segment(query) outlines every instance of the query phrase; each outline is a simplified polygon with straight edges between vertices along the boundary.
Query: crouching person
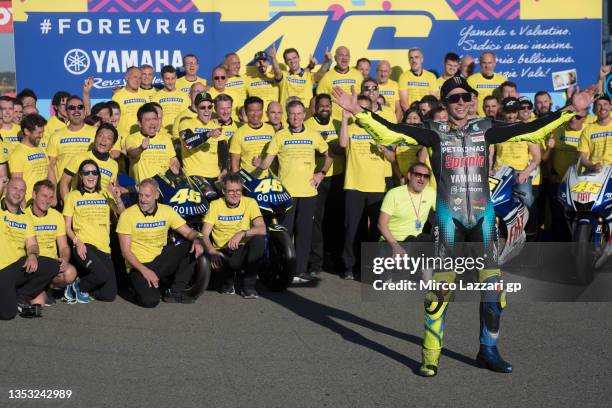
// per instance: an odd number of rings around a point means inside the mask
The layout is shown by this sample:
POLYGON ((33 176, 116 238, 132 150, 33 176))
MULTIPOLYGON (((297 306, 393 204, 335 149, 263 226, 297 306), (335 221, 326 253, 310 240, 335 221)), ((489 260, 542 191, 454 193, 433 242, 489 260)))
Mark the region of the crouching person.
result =
POLYGON ((206 250, 210 257, 213 268, 223 272, 224 281, 221 293, 228 294, 235 294, 234 282, 237 277, 241 295, 245 298, 254 299, 258 297, 255 287, 256 279, 264 257, 266 227, 259 208, 255 200, 247 197, 242 197, 242 182, 239 174, 234 173, 223 176, 222 182, 223 198, 212 202, 209 211, 204 218, 203 237, 206 250))
POLYGON ((122 254, 126 261, 128 274, 136 294, 136 300, 141 306, 151 308, 157 306, 160 300, 159 282, 161 277, 171 282, 171 286, 163 294, 163 301, 171 303, 195 303, 195 299, 185 292, 195 271, 196 258, 203 253, 201 234, 188 226, 183 218, 169 206, 157 203, 160 194, 158 183, 153 179, 143 179, 139 185, 138 203, 125 210, 120 216, 117 229, 122 254), (167 235, 170 227, 188 240, 177 245, 168 242, 167 235))

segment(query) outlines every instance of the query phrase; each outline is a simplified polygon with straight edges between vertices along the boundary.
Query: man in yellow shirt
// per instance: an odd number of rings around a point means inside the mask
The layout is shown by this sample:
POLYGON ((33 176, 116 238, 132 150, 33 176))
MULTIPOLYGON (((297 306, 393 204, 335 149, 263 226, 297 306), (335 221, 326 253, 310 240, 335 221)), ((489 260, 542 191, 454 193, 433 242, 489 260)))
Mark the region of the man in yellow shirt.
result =
POLYGON ((445 81, 449 79, 454 76, 456 76, 459 70, 461 61, 459 55, 453 52, 450 52, 445 55, 444 62, 444 71, 443 75, 437 78, 438 89, 440 89, 445 81))
POLYGON ((47 151, 50 166, 55 172, 56 180, 60 178, 62 173, 68 162, 76 155, 88 151, 94 139, 96 128, 85 124, 85 106, 83 100, 77 96, 71 96, 67 101, 67 109, 69 120, 69 125, 56 131, 49 140, 47 151))
POLYGON ((47 122, 42 116, 35 114, 31 114, 26 116, 22 121, 21 126, 23 134, 23 139, 19 145, 13 150, 9 157, 9 167, 11 178, 20 178, 24 180, 26 184, 25 202, 27 203, 32 197, 32 190, 35 183, 41 180, 49 179, 52 183, 56 183, 55 173, 49 165, 49 160, 43 149, 39 145, 43 135, 45 126, 47 122))
MULTIPOLYGON (((245 79, 245 85, 248 97, 252 97, 255 96, 261 98, 264 102, 264 109, 267 109, 270 102, 278 102, 279 98, 279 90, 278 83, 281 79, 282 75, 275 74, 271 75, 267 73, 270 63, 268 59, 269 55, 263 51, 259 51, 254 56, 255 65, 257 72, 255 76, 247 76, 245 79)), ((272 48, 268 53, 275 56, 276 49, 272 48)))
POLYGON ((0 111, 1 115, 0 136, 4 143, 5 152, 8 156, 20 142, 20 126, 13 123, 13 111, 14 105, 13 100, 11 97, 3 95, 4 96, 0 96, 0 111))
POLYGON ((256 279, 264 257, 266 227, 258 205, 254 199, 242 196, 242 182, 240 176, 234 172, 224 176, 222 180, 223 197, 212 202, 209 211, 205 216, 202 232, 206 251, 211 260, 212 268, 223 271, 223 281, 222 294, 235 294, 234 282, 236 278, 242 296, 247 299, 254 299, 258 297, 255 287, 256 279))
POLYGON ((385 98, 386 103, 395 113, 397 122, 402 118, 402 109, 400 103, 398 83, 390 78, 392 72, 390 63, 385 60, 378 62, 377 69, 377 79, 379 90, 379 94, 385 98))
POLYGON ((332 164, 332 159, 328 152, 328 145, 319 133, 304 126, 305 112, 305 107, 300 100, 290 101, 287 108, 289 127, 276 133, 271 141, 264 159, 257 158, 252 162, 259 169, 265 170, 270 167, 274 158, 278 156, 279 164, 279 179, 292 197, 293 205, 282 221, 290 234, 295 236, 296 258, 296 275, 294 279, 298 282, 307 282, 313 280, 307 270, 311 246, 312 232, 312 221, 314 216, 317 196, 317 188, 325 176, 332 164), (320 170, 316 172, 315 151, 326 156, 325 162, 320 170))
POLYGON ((550 95, 547 91, 538 91, 534 96, 535 110, 534 112, 537 117, 541 117, 551 112, 552 106, 552 99, 550 95))
POLYGON ((266 115, 268 119, 266 123, 273 127, 276 132, 277 132, 284 128, 283 123, 283 107, 279 102, 273 101, 268 104, 266 111, 266 115))
POLYGON ((612 119, 610 116, 610 98, 604 95, 599 97, 594 103, 594 111, 597 116, 597 121, 585 127, 581 135, 577 150, 580 154, 580 163, 589 170, 599 172, 602 170, 604 165, 612 164, 612 143, 611 148, 607 148, 607 140, 612 138, 612 119))
MULTIPOLYGON (((245 108, 248 122, 239 128, 231 139, 229 149, 231 160, 231 168, 234 173, 238 172, 241 168, 249 172, 253 172, 256 167, 252 164, 253 159, 264 155, 275 131, 271 125, 262 122, 263 112, 263 100, 257 97, 249 97, 245 102, 245 108)), ((258 176, 262 178, 267 176, 268 172, 264 171, 258 176)))
POLYGON ((234 101, 234 106, 237 116, 240 109, 243 105, 247 96, 245 80, 240 74, 241 64, 239 56, 235 53, 229 53, 225 55, 224 64, 227 74, 227 81, 225 84, 225 93, 231 96, 234 101))
POLYGON ((160 131, 159 124, 158 114, 155 108, 151 103, 147 103, 138 110, 137 115, 140 131, 129 136, 126 141, 126 148, 128 156, 132 162, 131 174, 138 183, 143 180, 154 176, 169 169, 171 169, 177 175, 180 169, 180 164, 177 158, 171 138, 166 132, 160 131))
POLYGON ((0 248, 0 320, 9 320, 15 317, 19 310, 22 317, 33 317, 41 315, 41 305, 31 304, 32 300, 39 295, 57 274, 59 270, 59 264, 57 260, 44 257, 40 257, 40 253, 31 219, 20 207, 25 195, 26 187, 23 179, 13 179, 7 184, 5 197, 0 203, 0 235, 4 241, 0 248))
POLYGON ((122 254, 125 259, 129 278, 135 291, 138 303, 144 307, 151 308, 157 306, 160 298, 159 283, 160 278, 172 279, 172 284, 163 294, 163 302, 193 304, 196 300, 185 292, 194 274, 196 260, 203 252, 201 234, 188 226, 183 218, 170 206, 156 203, 160 196, 158 183, 152 179, 145 179, 138 185, 138 203, 131 206, 121 214, 117 227, 117 232, 122 254), (171 228, 187 240, 177 245, 168 244, 167 234, 171 228))
MULTIPOLYGON (((470 75, 467 79, 470 86, 478 92, 478 96, 480 100, 484 100, 485 97, 492 94, 501 84, 507 81, 506 77, 500 74, 494 72, 496 65, 496 55, 492 52, 483 52, 480 57, 480 62, 481 72, 470 75)), ((481 117, 485 115, 481 104, 478 104, 477 109, 477 114, 481 117)))
POLYGON ((420 100, 426 95, 433 95, 437 97, 439 93, 439 89, 437 83, 435 74, 423 69, 423 64, 424 58, 421 48, 411 48, 408 53, 408 57, 410 69, 403 73, 400 77, 398 81, 401 107, 404 111, 408 109, 413 102, 420 100))
POLYGON ((21 121, 23 117, 23 106, 20 100, 14 99, 13 102, 13 121, 16 125, 20 125, 21 121))
POLYGON ((157 89, 155 88, 153 83, 154 79, 155 72, 154 67, 148 64, 144 64, 139 67, 141 72, 141 76, 140 91, 148 97, 147 102, 152 101, 153 96, 157 93, 157 89))
POLYGON ((176 76, 176 70, 172 65, 167 65, 162 68, 161 73, 162 79, 164 84, 164 88, 160 90, 153 96, 152 101, 157 103, 162 107, 163 115, 161 126, 168 132, 172 132, 172 126, 176 117, 183 111, 188 108, 191 103, 190 99, 188 97, 187 92, 177 89, 175 85, 177 81, 176 76))
POLYGON ((130 134, 138 131, 137 110, 144 104, 149 102, 149 94, 140 89, 142 73, 138 67, 132 66, 126 72, 125 79, 126 83, 124 87, 119 90, 112 96, 112 100, 118 103, 120 107, 121 114, 117 129, 119 133, 121 144, 123 144, 123 140, 130 134))
POLYGON ((67 100, 70 96, 69 92, 59 91, 54 94, 52 101, 52 106, 55 113, 47 122, 42 140, 40 144, 41 148, 46 148, 51 136, 54 132, 67 126, 69 120, 66 108, 67 100))
POLYGON ((176 89, 184 93, 185 94, 189 92, 191 87, 194 83, 199 82, 206 86, 207 84, 207 80, 198 76, 199 66, 199 61, 197 56, 193 54, 188 54, 183 57, 183 67, 185 71, 185 75, 180 78, 176 80, 176 89))
POLYGON ((171 134, 173 141, 178 140, 179 138, 179 129, 180 123, 184 120, 192 119, 197 117, 197 113, 196 108, 194 104, 196 96, 201 93, 206 91, 205 85, 199 82, 195 82, 191 87, 189 91, 189 96, 190 106, 181 112, 177 115, 172 126, 172 130, 171 134))

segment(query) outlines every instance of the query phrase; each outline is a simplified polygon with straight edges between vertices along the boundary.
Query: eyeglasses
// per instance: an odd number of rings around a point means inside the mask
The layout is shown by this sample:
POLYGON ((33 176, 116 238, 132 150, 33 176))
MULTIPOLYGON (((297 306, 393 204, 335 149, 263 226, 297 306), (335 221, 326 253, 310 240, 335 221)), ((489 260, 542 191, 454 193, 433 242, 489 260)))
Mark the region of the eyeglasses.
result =
POLYGON ((91 176, 89 175, 97 176, 99 175, 99 171, 97 170, 82 170, 81 173, 82 176, 91 176))
POLYGON ((69 105, 65 108, 70 111, 79 110, 83 110, 85 109, 85 105, 84 104, 81 104, 77 105, 69 105))
POLYGON ((412 173, 414 177, 419 178, 429 179, 430 178, 430 174, 428 174, 417 172, 412 172, 411 175, 412 173))
POLYGON ((212 104, 210 105, 204 105, 198 106, 198 109, 201 110, 211 110, 213 109, 213 105, 212 104))
POLYGON ((213 79, 216 80, 225 80, 226 78, 226 76, 214 76, 213 79))
POLYGON ((374 91, 379 89, 378 86, 364 86, 363 89, 363 91, 374 91))
POLYGON ((461 100, 463 100, 463 102, 471 102, 472 100, 472 95, 469 93, 462 93, 458 94, 455 94, 451 95, 446 98, 447 102, 452 104, 457 103, 461 100))
POLYGON ((240 194, 242 193, 242 189, 234 189, 232 190, 225 190, 223 191, 227 194, 231 193, 232 194, 240 194))

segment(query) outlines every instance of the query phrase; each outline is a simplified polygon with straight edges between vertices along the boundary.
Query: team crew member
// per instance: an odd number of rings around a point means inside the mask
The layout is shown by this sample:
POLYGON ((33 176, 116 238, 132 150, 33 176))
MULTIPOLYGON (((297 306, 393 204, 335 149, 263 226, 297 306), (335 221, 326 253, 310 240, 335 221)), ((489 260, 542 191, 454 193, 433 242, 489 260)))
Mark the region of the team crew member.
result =
MULTIPOLYGON (((279 91, 278 82, 282 77, 282 72, 279 76, 278 74, 270 75, 267 73, 270 63, 268 59, 268 54, 261 50, 254 55, 255 66, 257 71, 255 76, 247 76, 245 79, 245 86, 248 97, 260 97, 264 102, 264 109, 267 109, 270 102, 277 101, 279 100, 279 91)), ((274 47, 267 53, 275 57, 276 51, 274 47)))
MULTIPOLYGON (((317 94, 331 94, 332 88, 338 86, 349 93, 352 85, 356 89, 360 88, 363 78, 360 72, 350 67, 350 52, 348 48, 344 46, 340 46, 336 50, 334 57, 336 64, 333 69, 327 72, 321 79, 317 88, 317 94)), ((332 118, 336 120, 340 121, 342 117, 342 110, 335 106, 332 106, 332 118)))
POLYGON ((26 190, 25 199, 27 203, 32 198, 32 189, 35 183, 41 180, 48 179, 55 183, 55 173, 49 165, 49 160, 44 151, 40 146, 40 141, 43 135, 45 124, 48 122, 41 116, 36 114, 27 115, 22 121, 21 126, 23 136, 22 140, 9 156, 9 168, 11 178, 20 178, 24 180, 26 184, 26 190))
POLYGON ((69 119, 69 125, 58 130, 50 136, 47 152, 50 166, 55 173, 56 180, 61 177, 63 170, 71 159, 76 155, 88 151, 95 137, 96 128, 85 124, 85 106, 83 100, 77 96, 72 96, 68 98, 66 107, 69 119))
POLYGON ((19 309, 23 317, 34 317, 27 311, 32 310, 29 305, 33 299, 43 291, 59 270, 59 264, 56 259, 51 259, 40 255, 39 249, 34 230, 30 217, 21 210, 20 205, 23 202, 26 188, 25 183, 20 179, 11 179, 6 188, 6 196, 0 203, 0 236, 4 239, 0 249, 0 320, 8 320, 14 318, 19 309))
POLYGON ((223 131, 223 135, 229 140, 230 140, 237 130, 239 124, 235 122, 232 116, 233 111, 233 101, 231 96, 224 94, 220 94, 213 100, 217 116, 217 120, 223 131))
MULTIPOLYGON (((345 236, 342 257, 344 268, 343 278, 349 280, 354 279, 353 270, 356 258, 354 250, 355 242, 378 240, 379 234, 377 227, 380 206, 386 190, 385 178, 388 167, 388 163, 383 152, 384 147, 380 148, 359 122, 348 125, 350 114, 344 113, 342 121, 339 142, 340 146, 346 149, 346 171, 344 184, 345 196, 345 236), (368 233, 366 239, 356 239, 360 223, 365 213, 369 221, 368 233)), ((360 107, 371 108, 371 101, 366 95, 360 95, 358 102, 360 107)))
MULTIPOLYGON (((418 162, 411 166, 406 176, 408 183, 404 186, 395 187, 387 192, 381 206, 378 222, 378 227, 384 240, 388 242, 391 247, 393 256, 407 254, 399 243, 422 238, 423 228, 428 219, 430 210, 435 210, 436 191, 428 185, 431 174, 428 167, 423 163, 418 162)), ((431 241, 426 236, 424 240, 431 241)))
POLYGON ((594 102, 594 111, 597 117, 596 122, 585 127, 580 137, 580 141, 577 149, 580 154, 580 163, 589 170, 599 172, 602 170, 604 165, 612 164, 612 147, 607 149, 607 140, 612 138, 612 119, 610 116, 610 98, 607 96, 601 96, 594 102))
POLYGON ((137 111, 141 106, 149 101, 149 94, 140 89, 142 73, 138 67, 133 66, 127 69, 125 77, 126 85, 115 93, 111 99, 120 105, 121 115, 118 125, 116 126, 120 136, 121 146, 124 140, 130 134, 138 131, 137 111))
POLYGON ((252 299, 259 297, 254 287, 264 256, 266 227, 259 208, 255 200, 242 196, 242 182, 239 174, 231 173, 224 176, 222 181, 223 198, 211 202, 210 210, 205 216, 202 232, 206 251, 211 259, 212 267, 217 270, 222 270, 224 279, 222 293, 227 294, 235 294, 234 282, 236 277, 242 297, 252 299))
POLYGON ((52 106, 55 113, 47 122, 43 137, 40 144, 42 148, 46 148, 50 138, 53 133, 58 130, 66 127, 69 120, 66 108, 67 100, 71 95, 65 91, 58 91, 53 95, 52 102, 52 106))
POLYGON ((492 95, 487 95, 483 100, 483 110, 486 117, 493 119, 497 119, 500 111, 500 106, 498 101, 496 97, 492 95))
POLYGON ((231 96, 234 101, 236 101, 235 108, 237 117, 240 109, 247 96, 246 89, 245 80, 240 74, 241 64, 239 56, 235 53, 229 53, 225 55, 224 63, 227 73, 228 78, 225 84, 225 93, 231 96))
POLYGON ((14 100, 13 101, 13 121, 16 125, 20 125, 23 117, 23 107, 22 102, 16 99, 14 100))
POLYGON ((176 80, 176 89, 184 93, 185 94, 189 92, 192 85, 197 82, 201 83, 206 86, 208 84, 206 79, 202 78, 198 76, 199 66, 199 61, 197 56, 193 54, 188 54, 183 57, 183 67, 185 71, 185 75, 180 78, 176 80))
POLYGON ((67 287, 67 293, 72 294, 78 303, 89 303, 90 292, 97 300, 106 301, 112 301, 116 297, 117 289, 115 274, 110 255, 110 210, 118 214, 125 209, 120 198, 120 193, 117 188, 112 189, 112 199, 107 192, 101 190, 101 181, 99 168, 96 162, 88 159, 82 162, 78 169, 78 176, 77 189, 72 191, 65 197, 63 213, 65 220, 66 232, 73 245, 73 257, 80 277, 67 287))
MULTIPOLYGON (((313 226, 311 251, 309 263, 309 270, 311 275, 315 275, 323 270, 324 247, 339 257, 342 245, 343 213, 343 178, 346 158, 344 148, 340 147, 338 136, 340 128, 340 123, 331 119, 332 105, 331 96, 327 94, 319 94, 315 97, 314 110, 314 115, 303 124, 307 129, 317 131, 328 145, 333 159, 332 165, 317 188, 317 198, 313 226)), ((316 156, 316 170, 321 170, 325 164, 326 156, 316 156)))
POLYGON ((465 78, 469 78, 473 73, 475 69, 475 62, 473 57, 469 55, 465 55, 461 58, 460 65, 460 71, 461 75, 465 78))
POLYGON ((424 60, 423 54, 421 48, 411 48, 408 53, 408 57, 410 69, 402 74, 398 80, 401 106, 403 110, 409 109, 412 103, 420 100, 427 95, 437 95, 439 88, 436 81, 436 76, 432 73, 423 69, 422 65, 424 60))
POLYGON ((386 104, 395 112, 398 122, 402 117, 402 109, 400 104, 398 83, 390 78, 392 72, 390 63, 385 60, 378 62, 377 69, 377 81, 379 89, 379 94, 385 98, 386 104))
MULTIPOLYGON (((71 253, 66 236, 65 225, 64 219, 60 213, 54 209, 50 207, 54 200, 55 192, 55 186, 50 180, 42 180, 35 183, 33 187, 32 200, 32 205, 27 208, 25 212, 30 216, 34 231, 39 247, 41 257, 45 257, 59 262, 59 272, 53 279, 50 284, 50 289, 63 288, 75 281, 77 274, 74 266, 70 264, 70 257, 71 253)), ((46 299, 41 299, 42 302, 47 302, 47 304, 53 304, 55 299, 47 291, 46 299)), ((64 291, 66 299, 70 302, 74 302, 75 300, 70 291, 64 291)))
POLYGON ((164 88, 160 90, 153 96, 152 101, 159 104, 162 108, 163 112, 163 117, 161 126, 170 133, 172 130, 172 126, 176 117, 183 111, 189 107, 190 103, 187 93, 189 91, 183 91, 176 88, 176 70, 173 66, 167 65, 162 68, 161 73, 162 79, 164 84, 164 88))
POLYGON ((439 90, 444 82, 454 76, 456 76, 459 71, 461 61, 459 56, 456 53, 450 52, 445 55, 444 62, 444 71, 443 75, 437 78, 437 83, 439 90))
POLYGON ((537 91, 534 97, 535 108, 535 112, 534 112, 537 117, 541 117, 551 112, 552 106, 552 99, 549 93, 545 91, 537 91))
POLYGON ((76 181, 75 176, 81 163, 85 160, 90 159, 96 162, 99 167, 101 179, 101 187, 103 191, 107 191, 108 185, 116 181, 118 172, 118 164, 110 155, 110 151, 112 147, 118 139, 118 134, 116 129, 110 124, 103 123, 96 131, 93 147, 90 151, 76 155, 68 164, 64 169, 60 182, 59 191, 63 200, 70 190, 76 188, 76 181))
POLYGON ((287 107, 289 127, 276 133, 271 141, 264 159, 256 158, 252 163, 260 169, 267 169, 278 155, 279 165, 279 178, 282 183, 294 200, 291 208, 284 218, 283 223, 287 228, 289 233, 295 236, 296 258, 296 282, 306 282, 312 280, 307 270, 311 246, 312 232, 312 222, 315 211, 317 195, 317 188, 332 165, 332 159, 328 152, 328 145, 319 133, 304 126, 305 108, 301 101, 297 100, 289 102, 287 107), (326 156, 325 163, 320 171, 315 172, 315 150, 326 156))
POLYGON ((13 99, 8 96, 0 96, 0 110, 1 116, 0 136, 3 141, 5 152, 8 156, 19 143, 20 141, 19 133, 21 129, 20 126, 13 123, 14 106, 13 99))
MULTIPOLYGON (((480 57, 480 62, 481 72, 469 76, 467 80, 470 86, 478 92, 479 98, 483 99, 487 96, 492 94, 501 84, 507 81, 506 77, 500 74, 494 72, 496 64, 496 55, 492 52, 483 52, 480 57)), ((477 108, 477 114, 481 117, 485 116, 483 108, 479 105, 477 108)))
POLYGON ((195 298, 184 292, 194 275, 196 258, 204 252, 199 232, 191 229, 180 215, 169 206, 156 203, 160 196, 158 183, 152 179, 144 179, 138 186, 138 203, 131 206, 121 214, 117 227, 117 231, 122 254, 126 261, 128 274, 136 293, 137 302, 141 305, 149 308, 157 306, 160 298, 159 278, 172 278, 172 285, 163 293, 163 301, 171 303, 195 303, 195 298), (189 240, 177 245, 167 243, 167 235, 170 228, 189 240))
POLYGON ((144 64, 139 67, 141 74, 141 80, 140 87, 141 93, 148 97, 147 102, 152 101, 153 96, 159 91, 154 87, 153 83, 155 71, 152 65, 144 64))
POLYGON ((205 89, 206 89, 205 85, 199 82, 195 82, 191 87, 189 91, 189 101, 191 102, 190 106, 178 114, 174 121, 171 134, 173 142, 179 141, 179 131, 180 123, 184 120, 192 119, 197 118, 197 110, 194 104, 196 96, 202 92, 206 92, 205 89))
POLYGON ((283 127, 283 109, 282 105, 278 102, 273 101, 269 103, 266 112, 266 116, 268 117, 268 121, 266 123, 272 126, 276 132, 280 131, 283 127))
MULTIPOLYGON (((436 204, 436 226, 434 230, 435 243, 438 255, 442 245, 445 256, 458 256, 453 250, 455 242, 483 242, 482 252, 486 255, 485 266, 479 273, 479 281, 493 284, 500 281, 500 270, 496 262, 497 252, 495 216, 490 198, 488 174, 488 145, 510 140, 536 142, 547 137, 549 132, 569 120, 574 114, 560 111, 532 122, 498 126, 488 118, 472 120, 467 119, 468 105, 474 91, 463 77, 453 77, 445 82, 441 90, 442 97, 449 111, 449 122, 431 123, 425 128, 403 124, 395 125, 369 112, 364 112, 355 95, 350 95, 338 88, 334 89, 334 95, 338 104, 355 115, 365 128, 379 143, 392 144, 402 140, 432 148, 432 162, 438 185, 436 204), (468 204, 481 202, 478 206, 468 204)), ((502 292, 489 290, 483 292, 483 301, 480 307, 481 324, 480 347, 477 359, 483 366, 495 371, 509 373, 513 366, 501 358, 497 349, 500 315, 505 304, 502 292)), ((424 376, 436 376, 442 346, 446 309, 451 292, 430 292, 425 298, 425 331, 423 347, 423 361, 418 373, 424 376)), ((582 111, 591 103, 593 88, 588 91, 574 94, 566 110, 582 111)), ((434 274, 434 281, 452 282, 455 278, 455 272, 438 272, 434 274)))
POLYGON ((180 167, 171 138, 167 133, 159 130, 159 123, 158 114, 155 108, 152 104, 145 104, 138 111, 137 116, 140 127, 140 131, 129 136, 126 141, 126 146, 128 157, 132 160, 131 174, 138 183, 143 180, 154 176, 169 169, 178 174, 180 167))
MULTIPOLYGON (((252 173, 255 168, 252 163, 254 158, 262 156, 265 152, 275 132, 274 128, 270 125, 262 122, 263 110, 263 101, 257 97, 250 97, 245 100, 245 107, 247 119, 247 123, 239 128, 231 139, 229 150, 231 158, 231 166, 232 172, 238 172, 241 168, 252 173)), ((263 178, 267 176, 268 171, 262 171, 259 177, 263 178)))
POLYGON ((198 116, 194 119, 183 120, 179 126, 179 133, 181 134, 188 130, 194 133, 198 133, 205 134, 206 141, 195 147, 188 149, 183 143, 182 150, 183 165, 185 172, 188 176, 197 176, 204 177, 213 185, 221 173, 223 164, 218 152, 219 144, 225 141, 225 150, 227 150, 227 142, 229 139, 224 135, 219 124, 212 120, 213 109, 214 105, 210 93, 204 92, 196 96, 195 101, 198 116))

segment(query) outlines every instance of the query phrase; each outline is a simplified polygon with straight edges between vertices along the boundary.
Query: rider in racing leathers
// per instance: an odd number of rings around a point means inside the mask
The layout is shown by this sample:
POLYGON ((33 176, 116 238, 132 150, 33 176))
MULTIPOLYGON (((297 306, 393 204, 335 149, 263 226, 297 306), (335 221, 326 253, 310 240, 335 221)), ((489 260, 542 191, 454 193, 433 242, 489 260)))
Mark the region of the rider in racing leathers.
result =
MULTIPOLYGON (((438 185, 436 208, 436 224, 433 231, 436 254, 441 257, 457 256, 457 250, 453 251, 454 242, 482 242, 482 248, 479 254, 485 261, 483 269, 479 271, 479 281, 489 284, 500 282, 501 275, 497 258, 497 231, 493 204, 490 199, 488 175, 488 145, 509 141, 527 141, 537 143, 545 138, 550 132, 570 119, 575 111, 585 109, 591 102, 593 89, 574 94, 571 104, 561 110, 529 123, 503 124, 488 118, 468 119, 468 107, 474 91, 463 77, 453 77, 445 81, 441 89, 441 98, 449 113, 449 122, 429 122, 423 127, 391 123, 359 106, 355 97, 336 87, 333 92, 335 102, 354 115, 377 142, 386 145, 402 142, 431 148, 431 163, 438 185)), ((480 365, 494 371, 508 373, 512 371, 512 365, 502 359, 497 349, 500 315, 505 305, 505 291, 484 290, 480 306, 480 349, 476 359, 480 365)), ((425 328, 420 376, 436 376, 442 345, 446 312, 453 291, 432 291, 427 294, 425 300, 425 328)), ((433 278, 436 282, 454 282, 456 275, 455 271, 434 273, 433 278)))

